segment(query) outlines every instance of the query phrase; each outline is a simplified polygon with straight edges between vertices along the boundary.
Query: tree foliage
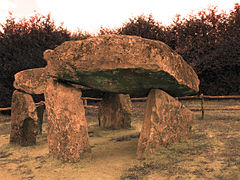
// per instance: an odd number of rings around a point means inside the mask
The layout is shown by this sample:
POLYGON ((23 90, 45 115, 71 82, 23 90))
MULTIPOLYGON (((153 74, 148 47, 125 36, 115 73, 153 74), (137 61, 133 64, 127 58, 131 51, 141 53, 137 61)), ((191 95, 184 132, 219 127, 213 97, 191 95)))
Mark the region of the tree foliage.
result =
POLYGON ((0 95, 0 107, 9 107, 11 104, 11 96, 14 89, 13 86, 14 74, 22 70, 33 68, 46 66, 46 62, 43 58, 43 52, 47 49, 52 49, 64 42, 73 39, 73 40, 86 38, 87 34, 81 34, 81 32, 76 33, 72 35, 68 30, 61 27, 62 26, 56 27, 54 22, 51 18, 50 14, 45 16, 38 14, 27 19, 22 19, 16 22, 16 18, 10 13, 5 23, 1 24, 0 25, 2 29, 0 32, 0 95))
POLYGON ((203 11, 199 12, 197 16, 191 16, 187 19, 177 20, 170 26, 168 31, 172 33, 166 41, 167 44, 171 39, 175 42, 173 47, 178 53, 182 55, 187 62, 195 69, 201 81, 200 88, 201 93, 212 95, 217 95, 240 94, 240 85, 239 85, 240 77, 239 71, 240 65, 239 46, 240 48, 240 25, 239 20, 240 12, 240 8, 239 4, 235 4, 235 7, 229 15, 223 12, 219 15, 216 7, 203 11))
POLYGON ((217 7, 212 7, 208 9, 200 11, 197 15, 191 15, 187 18, 183 18, 179 15, 177 15, 170 26, 164 27, 159 22, 155 21, 151 15, 147 16, 142 15, 135 18, 131 19, 120 28, 113 30, 105 30, 103 34, 111 33, 120 34, 142 36, 140 37, 163 41, 178 53, 192 66, 199 76, 201 82, 200 87, 200 93, 212 95, 217 95, 240 94, 240 83, 235 83, 240 81, 240 58, 239 54, 240 40, 240 5, 235 3, 235 8, 228 15, 224 12, 219 13, 217 7))

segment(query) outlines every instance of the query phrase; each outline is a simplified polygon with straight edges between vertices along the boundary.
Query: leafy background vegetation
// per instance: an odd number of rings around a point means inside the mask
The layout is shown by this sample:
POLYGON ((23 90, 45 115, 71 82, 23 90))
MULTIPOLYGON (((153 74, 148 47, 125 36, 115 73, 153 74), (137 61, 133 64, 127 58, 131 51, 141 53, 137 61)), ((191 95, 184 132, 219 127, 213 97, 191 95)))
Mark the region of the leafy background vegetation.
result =
MULTIPOLYGON (((200 93, 208 95, 240 95, 240 5, 236 3, 234 9, 228 14, 223 12, 219 14, 217 8, 215 7, 200 11, 197 15, 190 15, 186 18, 177 15, 170 26, 164 26, 150 15, 146 16, 142 15, 132 18, 120 27, 115 29, 101 28, 97 35, 110 34, 133 35, 139 36, 150 39, 162 41, 167 44, 184 58, 194 69, 197 73, 201 81, 200 88, 200 93)), ((0 107, 9 107, 11 104, 11 96, 14 89, 12 84, 14 80, 14 74, 22 70, 27 69, 46 66, 46 62, 43 58, 43 52, 47 49, 52 49, 64 42, 70 40, 79 40, 97 36, 88 33, 80 31, 73 33, 60 26, 56 27, 50 15, 45 16, 38 14, 28 19, 23 19, 17 22, 14 16, 10 13, 4 24, 0 24, 2 28, 0 34, 0 107)))

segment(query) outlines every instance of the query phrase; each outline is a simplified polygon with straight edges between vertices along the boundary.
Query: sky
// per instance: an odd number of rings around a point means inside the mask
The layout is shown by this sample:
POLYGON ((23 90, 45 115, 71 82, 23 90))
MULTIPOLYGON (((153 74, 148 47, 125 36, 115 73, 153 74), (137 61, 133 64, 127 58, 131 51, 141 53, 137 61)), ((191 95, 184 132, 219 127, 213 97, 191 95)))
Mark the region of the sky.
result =
POLYGON ((153 18, 164 25, 170 25, 176 14, 180 14, 183 18, 192 13, 196 13, 211 6, 218 6, 218 10, 223 10, 227 12, 233 9, 236 2, 240 4, 240 0, 120 0, 49 0, 0 0, 0 23, 4 23, 6 19, 9 16, 8 11, 12 12, 14 16, 18 19, 25 17, 27 18, 36 14, 36 12, 45 15, 51 12, 51 16, 54 20, 56 25, 58 26, 63 22, 63 26, 73 32, 79 29, 93 34, 98 32, 101 27, 114 28, 121 27, 123 23, 127 23, 129 19, 143 14, 146 15, 152 14, 153 18))

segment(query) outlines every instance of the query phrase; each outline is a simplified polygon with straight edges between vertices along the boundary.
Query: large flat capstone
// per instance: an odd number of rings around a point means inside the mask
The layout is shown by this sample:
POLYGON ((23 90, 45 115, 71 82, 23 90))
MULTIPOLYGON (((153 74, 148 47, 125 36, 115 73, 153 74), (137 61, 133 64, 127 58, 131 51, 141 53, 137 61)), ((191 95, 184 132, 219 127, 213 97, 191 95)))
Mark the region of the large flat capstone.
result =
POLYGON ((135 36, 117 35, 105 35, 78 41, 68 41, 57 47, 53 50, 48 50, 44 52, 44 57, 48 64, 46 67, 48 75, 55 78, 105 92, 109 92, 121 94, 128 94, 138 96, 146 96, 150 89, 161 89, 173 96, 182 96, 196 94, 199 89, 199 80, 193 69, 184 61, 182 57, 161 41, 151 40, 135 36))
POLYGON ((15 79, 14 84, 13 84, 16 89, 25 91, 26 92, 30 94, 43 94, 46 86, 47 77, 45 72, 45 68, 33 68, 35 69, 30 69, 24 70, 19 72, 14 75, 15 79))

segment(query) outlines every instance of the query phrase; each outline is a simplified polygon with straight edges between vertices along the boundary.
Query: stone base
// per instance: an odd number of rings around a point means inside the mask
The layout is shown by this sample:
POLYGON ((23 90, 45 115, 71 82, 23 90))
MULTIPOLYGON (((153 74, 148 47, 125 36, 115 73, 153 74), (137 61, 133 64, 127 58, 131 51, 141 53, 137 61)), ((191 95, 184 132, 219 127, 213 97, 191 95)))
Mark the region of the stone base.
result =
POLYGON ((166 146, 175 142, 178 142, 183 139, 188 137, 190 128, 190 125, 193 118, 193 113, 183 105, 165 92, 161 90, 157 89, 152 89, 149 94, 147 98, 144 120, 138 143, 137 158, 140 159, 144 158, 149 153, 153 153, 158 145, 166 146))
POLYGON ((11 125, 10 142, 11 144, 15 144, 23 146, 29 146, 34 145, 36 144, 37 124, 37 118, 38 120, 37 114, 36 107, 34 102, 32 96, 26 93, 15 90, 13 93, 12 97, 11 114, 11 125))
POLYGON ((115 129, 125 128, 129 128, 131 127, 132 109, 132 104, 129 95, 119 94, 106 93, 104 96, 102 101, 99 106, 98 118, 99 120, 99 125, 104 128, 115 129))
POLYGON ((49 153, 55 157, 65 162, 75 162, 79 161, 84 154, 91 151, 89 143, 88 129, 87 122, 85 116, 85 112, 83 104, 81 97, 82 94, 80 90, 73 87, 69 85, 64 84, 52 79, 49 79, 45 92, 45 100, 46 112, 48 120, 48 137, 49 153))

